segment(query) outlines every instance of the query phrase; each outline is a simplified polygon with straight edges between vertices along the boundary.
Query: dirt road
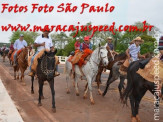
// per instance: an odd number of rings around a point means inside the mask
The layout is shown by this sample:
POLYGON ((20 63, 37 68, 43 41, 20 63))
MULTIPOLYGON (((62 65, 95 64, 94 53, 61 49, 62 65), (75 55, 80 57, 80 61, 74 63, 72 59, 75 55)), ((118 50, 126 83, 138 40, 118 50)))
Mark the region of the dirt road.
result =
MULTIPOLYGON (((79 86, 80 96, 75 96, 75 91, 71 82, 70 94, 66 94, 66 86, 65 75, 61 74, 60 76, 55 78, 56 104, 56 108, 57 112, 52 114, 51 107, 51 94, 50 89, 48 84, 44 85, 44 91, 43 91, 45 99, 42 100, 43 106, 39 107, 37 106, 38 100, 38 84, 36 79, 34 85, 35 93, 32 95, 30 91, 31 83, 30 77, 26 75, 25 77, 26 86, 22 86, 19 80, 13 80, 13 68, 10 66, 8 60, 4 63, 2 62, 2 58, 0 58, 0 77, 9 93, 9 94, 16 105, 22 117, 25 122, 50 122, 54 121, 63 122, 130 122, 131 118, 131 112, 130 107, 123 107, 119 100, 119 95, 117 91, 117 85, 120 81, 117 81, 111 85, 110 90, 107 95, 103 97, 98 94, 96 85, 93 88, 93 94, 95 102, 95 105, 91 105, 89 99, 83 100, 84 86, 87 81, 79 81, 79 86)), ((153 122, 154 115, 153 110, 153 96, 148 92, 143 99, 140 105, 139 115, 142 121, 143 122, 153 122)), ((104 90, 107 76, 108 75, 104 74, 102 79, 103 83, 100 89, 104 90)), ((161 103, 160 108, 160 122, 163 121, 163 103, 161 103)), ((63 65, 58 66, 62 72, 63 69, 63 65)), ((29 72, 26 70, 26 74, 29 72)))

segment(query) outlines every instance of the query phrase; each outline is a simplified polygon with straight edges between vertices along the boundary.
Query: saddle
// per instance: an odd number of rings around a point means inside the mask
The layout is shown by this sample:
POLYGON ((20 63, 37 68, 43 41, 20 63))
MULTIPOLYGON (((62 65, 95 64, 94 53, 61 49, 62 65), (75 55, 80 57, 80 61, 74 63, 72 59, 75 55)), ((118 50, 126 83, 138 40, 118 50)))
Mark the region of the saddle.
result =
POLYGON ((155 78, 155 75, 159 76, 158 80, 162 83, 163 83, 163 74, 162 76, 163 72, 163 60, 162 62, 159 58, 155 57, 151 59, 151 61, 150 59, 148 63, 146 62, 144 63, 147 63, 144 68, 145 69, 138 68, 140 69, 136 72, 143 77, 145 79, 151 82, 154 82, 155 81, 154 76, 155 78))

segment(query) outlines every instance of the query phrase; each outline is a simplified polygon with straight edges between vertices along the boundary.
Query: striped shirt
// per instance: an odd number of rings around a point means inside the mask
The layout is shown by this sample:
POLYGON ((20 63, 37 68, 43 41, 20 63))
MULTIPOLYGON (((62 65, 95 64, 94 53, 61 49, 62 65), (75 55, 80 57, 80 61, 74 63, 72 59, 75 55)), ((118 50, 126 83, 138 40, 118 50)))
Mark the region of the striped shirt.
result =
POLYGON ((134 44, 131 44, 128 49, 129 49, 129 51, 130 55, 133 60, 134 61, 138 60, 138 54, 140 51, 140 46, 136 46, 135 42, 134 44))

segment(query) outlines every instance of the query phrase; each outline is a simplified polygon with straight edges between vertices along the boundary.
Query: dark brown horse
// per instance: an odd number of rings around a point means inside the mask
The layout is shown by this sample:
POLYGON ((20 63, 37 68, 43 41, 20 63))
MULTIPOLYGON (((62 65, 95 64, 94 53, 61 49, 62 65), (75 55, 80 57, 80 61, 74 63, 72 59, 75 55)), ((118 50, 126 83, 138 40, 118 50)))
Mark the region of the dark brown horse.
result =
MULTIPOLYGON (((109 75, 109 77, 107 81, 106 87, 104 91, 103 96, 105 96, 111 83, 112 83, 119 78, 120 78, 120 82, 118 86, 120 97, 122 97, 122 89, 124 89, 124 80, 126 79, 126 75, 120 74, 119 70, 121 65, 123 64, 121 62, 117 61, 117 62, 113 64, 111 71, 109 75)), ((144 53, 145 58, 150 58, 154 55, 150 53, 146 53, 145 55, 144 53)))
MULTIPOLYGON (((41 99, 42 97, 43 99, 43 89, 44 81, 48 81, 51 89, 52 99, 52 111, 55 112, 56 112, 55 99, 54 81, 55 64, 55 55, 57 51, 56 49, 55 52, 47 52, 45 51, 42 57, 38 59, 38 63, 36 71, 36 74, 38 78, 39 88, 39 93, 38 106, 42 106, 41 99)), ((33 85, 34 79, 34 75, 31 80, 32 80, 31 93, 34 93, 33 85)))
POLYGON ((17 60, 18 64, 14 67, 13 66, 14 70, 14 79, 16 79, 14 80, 19 79, 19 69, 21 73, 21 79, 22 85, 26 85, 24 79, 24 73, 28 66, 28 48, 26 47, 23 49, 22 49, 21 53, 17 56, 17 60), (18 75, 15 74, 18 73, 18 75))
MULTIPOLYGON (((122 95, 122 99, 125 105, 126 103, 127 105, 127 100, 129 96, 131 108, 132 114, 132 122, 140 122, 140 119, 138 115, 139 107, 139 105, 143 96, 144 96, 148 89, 152 94, 156 95, 155 96, 154 107, 157 108, 159 107, 159 96, 158 89, 160 92, 159 87, 159 85, 157 84, 154 84, 154 82, 151 82, 144 79, 143 77, 136 73, 141 66, 140 64, 141 60, 139 61, 132 62, 128 68, 127 75, 127 86, 123 94, 122 95), (158 93, 155 93, 156 92, 158 93)), ((157 115, 155 119, 158 119, 158 117, 157 115)), ((148 61, 150 59, 144 59, 148 61)), ((157 83, 157 79, 156 82, 157 83)))

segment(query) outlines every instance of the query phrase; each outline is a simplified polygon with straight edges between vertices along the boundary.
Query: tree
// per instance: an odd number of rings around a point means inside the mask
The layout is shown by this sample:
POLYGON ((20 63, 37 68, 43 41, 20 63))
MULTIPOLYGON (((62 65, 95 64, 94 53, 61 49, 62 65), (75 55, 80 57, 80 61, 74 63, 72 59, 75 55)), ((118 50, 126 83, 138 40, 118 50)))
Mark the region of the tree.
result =
POLYGON ((14 31, 16 32, 12 32, 12 34, 10 38, 10 42, 15 42, 18 38, 19 40, 20 34, 23 34, 24 36, 24 40, 26 40, 28 44, 33 44, 34 42, 34 41, 39 34, 35 32, 31 32, 27 31, 28 32, 14 31))

